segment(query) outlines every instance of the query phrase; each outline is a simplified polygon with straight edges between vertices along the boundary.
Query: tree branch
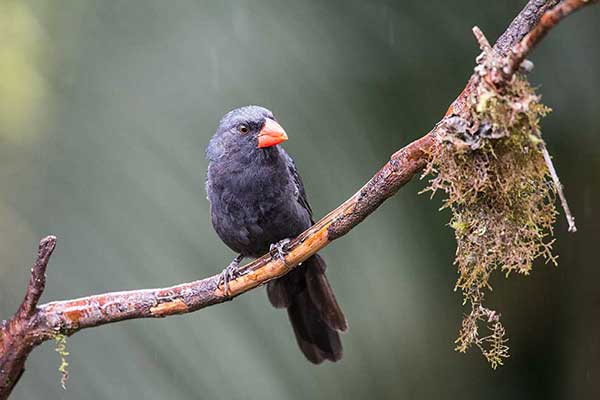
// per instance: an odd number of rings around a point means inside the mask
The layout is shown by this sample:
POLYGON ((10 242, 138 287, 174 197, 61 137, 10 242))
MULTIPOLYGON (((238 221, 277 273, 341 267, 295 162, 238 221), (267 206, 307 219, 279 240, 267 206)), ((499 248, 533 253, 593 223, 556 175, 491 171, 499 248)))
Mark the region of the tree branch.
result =
POLYGON ((24 319, 31 316, 35 313, 38 302, 45 288, 45 274, 48 263, 56 245, 56 237, 52 236, 48 236, 39 243, 38 253, 37 258, 31 270, 31 275, 26 292, 26 295, 19 308, 16 315, 16 319, 24 319))
POLYGON ((503 70, 507 77, 512 75, 519 67, 531 49, 539 43, 551 29, 555 27, 561 20, 586 5, 597 3, 599 0, 564 0, 557 6, 544 13, 539 21, 530 32, 525 35, 516 45, 511 48, 508 65, 503 70))
POLYGON ((33 348, 47 339, 46 335, 42 332, 44 328, 40 322, 43 316, 36 308, 45 286, 45 272, 51 255, 55 248, 56 240, 55 236, 49 236, 40 241, 37 258, 31 270, 31 276, 26 290, 26 294, 19 308, 13 317, 8 321, 2 321, 0 328, 0 399, 6 399, 23 373, 25 361, 33 348))
MULTIPOLYGON (((217 275, 204 279, 167 288, 136 290, 101 294, 77 299, 53 302, 37 306, 45 284, 45 271, 56 242, 54 236, 42 239, 24 301, 11 319, 2 323, 0 335, 0 400, 8 397, 23 371, 24 364, 29 354, 37 345, 60 334, 71 335, 83 329, 134 318, 155 318, 191 312, 215 304, 227 301, 268 281, 280 277, 317 252, 355 227, 424 168, 438 137, 457 123, 470 120, 469 97, 481 79, 478 74, 473 74, 463 91, 452 104, 443 119, 426 135, 393 154, 389 161, 354 195, 292 241, 285 259, 268 254, 239 268, 242 276, 229 282, 229 292, 225 294, 217 275)), ((572 12, 594 1, 565 0, 555 7, 557 0, 531 0, 495 44, 493 50, 498 53, 499 73, 491 75, 496 85, 508 83, 527 55, 556 23, 572 12)), ((480 34, 478 40, 484 43, 480 34)))

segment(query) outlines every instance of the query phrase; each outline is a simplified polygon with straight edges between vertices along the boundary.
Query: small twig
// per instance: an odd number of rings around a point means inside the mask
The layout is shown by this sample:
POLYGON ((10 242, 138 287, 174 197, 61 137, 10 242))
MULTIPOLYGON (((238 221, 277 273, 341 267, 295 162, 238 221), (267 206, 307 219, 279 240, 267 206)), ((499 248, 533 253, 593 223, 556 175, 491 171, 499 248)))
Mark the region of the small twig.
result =
POLYGON ((568 232, 576 232, 577 230, 575 223, 575 220, 571 212, 567 202, 566 197, 563 190, 563 187, 560 181, 547 148, 543 145, 543 154, 545 162, 548 168, 552 178, 555 187, 559 196, 562 208, 563 208, 568 224, 568 232))
POLYGON ((56 243, 56 236, 48 236, 41 240, 39 244, 37 258, 31 270, 31 276, 27 288, 25 297, 22 302, 17 313, 19 320, 33 315, 35 311, 40 298, 43 293, 45 286, 45 274, 49 259, 55 249, 56 243))
POLYGON ((478 26, 473 26, 472 31, 476 39, 481 50, 487 54, 485 55, 490 55, 493 51, 492 47, 487 39, 484 34, 478 26))

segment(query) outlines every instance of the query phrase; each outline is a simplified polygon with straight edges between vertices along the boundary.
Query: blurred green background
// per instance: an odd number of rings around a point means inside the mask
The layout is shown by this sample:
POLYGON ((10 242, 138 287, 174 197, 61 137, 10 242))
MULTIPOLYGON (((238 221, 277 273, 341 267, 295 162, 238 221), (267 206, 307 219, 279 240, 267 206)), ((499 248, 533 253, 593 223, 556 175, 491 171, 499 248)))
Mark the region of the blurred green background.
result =
MULTIPOLYGON (((45 302, 106 291, 165 286, 218 273, 234 257, 212 231, 204 188, 205 171, 204 148, 223 113, 239 105, 258 104, 271 108, 291 136, 286 146, 300 168, 316 217, 322 216, 356 191, 396 150, 427 132, 437 122, 470 76, 478 50, 470 29, 477 24, 493 41, 526 1, 300 1, 90 1, 0 0, 0 318, 9 318, 21 300, 39 238, 49 233, 59 236, 59 246, 50 264, 45 302)), ((556 227, 559 268, 539 263, 530 278, 496 276, 489 304, 502 312, 513 354, 504 367, 494 372, 477 350, 462 356, 452 350, 462 316, 461 295, 452 291, 457 276, 453 265, 454 243, 446 212, 437 212, 441 200, 417 195, 425 182, 415 180, 347 236, 322 252, 330 264, 329 277, 351 325, 343 340, 346 355, 341 363, 315 366, 303 360, 284 312, 270 308, 263 290, 255 290, 229 303, 173 319, 129 321, 82 332, 68 340, 70 378, 66 392, 61 389, 54 343, 46 343, 31 354, 26 373, 12 396, 16 399, 178 399, 437 398, 488 399, 596 399, 600 394, 600 270, 596 251, 600 234, 600 153, 600 6, 575 14, 553 31, 531 57, 537 66, 531 77, 554 112, 543 123, 545 136, 576 216, 579 232, 568 235, 562 214, 556 227)))

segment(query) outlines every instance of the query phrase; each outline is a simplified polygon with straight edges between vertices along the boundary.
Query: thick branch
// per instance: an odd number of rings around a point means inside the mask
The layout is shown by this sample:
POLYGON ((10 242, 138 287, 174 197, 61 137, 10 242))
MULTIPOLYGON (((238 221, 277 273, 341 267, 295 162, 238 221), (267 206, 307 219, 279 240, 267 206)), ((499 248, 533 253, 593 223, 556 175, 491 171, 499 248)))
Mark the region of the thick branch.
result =
POLYGON ((596 0, 564 0, 559 5, 544 13, 538 24, 519 41, 517 45, 513 46, 510 52, 508 63, 503 72, 508 76, 512 76, 525 59, 527 55, 545 36, 549 31, 553 28, 563 19, 572 13, 587 5, 599 2, 596 0))
POLYGON ((557 4, 560 0, 539 0, 535 1, 529 1, 523 9, 511 23, 505 32, 499 37, 494 46, 495 50, 504 55, 505 54, 537 25, 541 15, 542 15, 549 9, 557 4))
MULTIPOLYGON (((48 237, 42 240, 24 301, 12 319, 2 324, 0 335, 0 400, 7 398, 22 372, 26 358, 34 347, 60 333, 69 335, 83 329, 128 319, 158 317, 186 313, 229 300, 270 280, 280 277, 333 241, 346 234, 380 206, 384 201, 395 193, 426 165, 431 151, 442 131, 463 120, 469 121, 469 98, 480 77, 473 74, 464 90, 452 104, 444 117, 429 133, 400 150, 354 195, 291 242, 284 260, 268 254, 240 268, 242 276, 229 282, 229 293, 224 292, 217 275, 201 280, 167 288, 136 290, 101 294, 78 299, 54 302, 37 306, 45 284, 44 272, 55 245, 55 237, 48 237)), ((566 0, 550 10, 557 0, 531 0, 496 43, 494 49, 502 58, 504 68, 497 78, 497 84, 509 81, 528 53, 560 19, 587 3, 582 0, 566 0)))

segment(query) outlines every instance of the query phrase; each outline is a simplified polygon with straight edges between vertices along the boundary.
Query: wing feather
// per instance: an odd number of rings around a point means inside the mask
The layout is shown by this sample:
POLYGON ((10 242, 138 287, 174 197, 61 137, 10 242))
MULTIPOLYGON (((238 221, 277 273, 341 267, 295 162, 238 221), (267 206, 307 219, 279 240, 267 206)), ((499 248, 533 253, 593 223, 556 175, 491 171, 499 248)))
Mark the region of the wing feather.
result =
POLYGON ((310 217, 311 223, 315 224, 312 215, 312 210, 308 201, 307 197, 302 180, 298 172, 294 162, 292 158, 286 153, 285 154, 287 161, 287 165, 294 182, 296 190, 296 198, 299 203, 308 213, 310 217))

